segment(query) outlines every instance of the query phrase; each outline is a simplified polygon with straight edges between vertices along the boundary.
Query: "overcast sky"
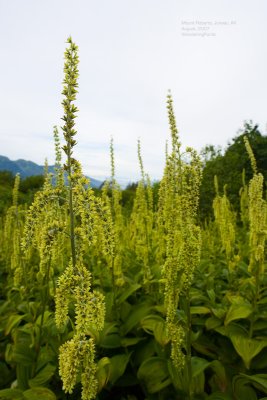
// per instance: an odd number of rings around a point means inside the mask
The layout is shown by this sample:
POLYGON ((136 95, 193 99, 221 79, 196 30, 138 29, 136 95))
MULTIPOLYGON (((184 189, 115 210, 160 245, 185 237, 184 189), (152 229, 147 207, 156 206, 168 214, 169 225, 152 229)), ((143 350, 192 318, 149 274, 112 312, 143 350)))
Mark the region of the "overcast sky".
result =
POLYGON ((77 121, 77 145, 75 149, 75 157, 80 160, 87 175, 101 180, 109 175, 109 142, 112 135, 114 139, 117 178, 122 181, 138 179, 137 138, 141 139, 144 167, 154 180, 162 175, 165 151, 165 143, 169 136, 166 106, 166 95, 169 88, 172 92, 178 127, 183 145, 194 147, 199 150, 207 144, 220 145, 224 147, 243 125, 244 120, 251 119, 260 126, 262 133, 266 133, 267 112, 266 97, 267 69, 267 0, 45 0, 0 0, 0 24, 1 46, 0 137, 1 141, 0 154, 7 156, 13 160, 21 158, 43 164, 46 156, 50 164, 54 164, 53 125, 61 125, 62 105, 63 56, 67 38, 70 34, 79 47, 80 65, 79 92, 76 103, 79 110, 77 121))

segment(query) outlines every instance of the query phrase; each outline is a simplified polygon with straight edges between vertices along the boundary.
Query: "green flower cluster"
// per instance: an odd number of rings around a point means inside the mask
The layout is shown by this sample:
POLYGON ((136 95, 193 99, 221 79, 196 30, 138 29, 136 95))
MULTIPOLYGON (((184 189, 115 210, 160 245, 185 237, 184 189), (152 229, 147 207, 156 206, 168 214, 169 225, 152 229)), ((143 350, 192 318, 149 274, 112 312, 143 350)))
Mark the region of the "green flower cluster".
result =
POLYGON ((166 324, 168 335, 172 344, 171 354, 174 365, 178 367, 184 364, 185 356, 182 349, 186 347, 185 338, 190 336, 190 326, 189 315, 186 321, 182 322, 178 320, 177 311, 180 295, 184 295, 189 303, 189 289, 193 279, 194 271, 199 262, 201 244, 200 229, 196 224, 196 217, 198 205, 199 193, 202 172, 200 160, 196 152, 192 148, 187 148, 185 153, 181 155, 181 144, 179 140, 178 132, 174 115, 171 95, 169 93, 167 101, 170 128, 172 137, 172 152, 167 158, 163 179, 162 179, 159 192, 159 202, 158 221, 159 229, 165 237, 161 244, 164 249, 161 254, 165 254, 165 260, 162 272, 162 276, 164 284, 164 293, 166 313, 166 324))
POLYGON ((213 201, 213 206, 216 225, 217 225, 219 232, 223 248, 225 251, 229 266, 232 265, 230 262, 233 258, 234 254, 235 240, 235 216, 232 210, 231 211, 231 206, 226 194, 226 188, 224 188, 224 192, 223 196, 219 196, 218 181, 215 175, 215 182, 216 196, 213 201))
POLYGON ((256 160, 248 140, 245 136, 244 140, 247 151, 250 158, 251 164, 254 174, 249 183, 248 198, 249 196, 249 207, 250 247, 250 260, 249 269, 252 274, 258 279, 264 275, 264 251, 267 234, 267 205, 266 200, 263 199, 263 188, 264 178, 262 174, 257 172, 256 160))
POLYGON ((149 264, 152 250, 152 242, 154 222, 153 203, 153 194, 150 180, 148 175, 144 171, 143 163, 141 153, 141 147, 140 140, 138 140, 138 156, 141 174, 141 178, 138 183, 130 222, 130 231, 131 245, 138 258, 142 263, 144 279, 145 283, 151 281, 152 276, 149 264))
POLYGON ((96 366, 94 362, 95 354, 95 347, 92 339, 87 340, 84 336, 76 335, 73 338, 61 346, 59 360, 59 370, 60 374, 63 378, 63 390, 68 393, 72 393, 74 387, 76 383, 77 377, 81 369, 83 371, 81 375, 82 391, 82 400, 94 400, 97 393, 98 384, 95 377, 96 371, 96 366))

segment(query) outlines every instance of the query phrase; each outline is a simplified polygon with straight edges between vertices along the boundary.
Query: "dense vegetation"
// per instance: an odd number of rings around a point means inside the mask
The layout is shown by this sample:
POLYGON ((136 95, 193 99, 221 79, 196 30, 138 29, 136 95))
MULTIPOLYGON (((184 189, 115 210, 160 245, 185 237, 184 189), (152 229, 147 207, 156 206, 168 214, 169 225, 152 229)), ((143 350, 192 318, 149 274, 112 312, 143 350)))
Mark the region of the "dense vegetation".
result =
MULTIPOLYGON (((42 188, 44 181, 44 175, 39 175, 37 176, 32 176, 25 178, 21 180, 19 189, 18 194, 18 200, 19 204, 25 204, 30 205, 33 200, 35 192, 42 188)), ((9 171, 0 171, 0 216, 3 215, 12 204, 12 193, 14 185, 15 180, 15 176, 9 171)))
POLYGON ((215 175, 217 176, 221 187, 226 186, 227 194, 236 212, 240 213, 240 203, 239 192, 240 188, 244 183, 244 179, 247 183, 253 176, 253 171, 251 167, 249 157, 244 148, 244 136, 248 138, 257 162, 258 172, 262 173, 265 183, 267 182, 267 136, 263 136, 258 129, 259 128, 250 121, 244 123, 244 127, 228 146, 223 153, 220 149, 216 149, 212 146, 208 146, 201 152, 204 159, 203 178, 200 193, 200 212, 202 220, 212 215, 212 204, 215 193, 215 187, 211 183, 215 175))
POLYGON ((74 154, 76 132, 75 127, 78 68, 77 46, 69 38, 65 58, 63 96, 63 126, 65 163, 63 165, 59 135, 55 128, 56 167, 54 177, 47 173, 41 189, 36 192, 32 204, 27 207, 24 201, 19 202, 20 182, 19 175, 12 182, 12 203, 5 212, 1 229, 0 272, 1 276, 0 329, 0 398, 7 399, 51 400, 55 399, 182 400, 228 400, 232 399, 253 400, 267 398, 267 291, 266 261, 267 208, 264 190, 265 163, 259 164, 253 138, 261 140, 265 151, 266 140, 251 126, 231 144, 223 156, 211 149, 212 157, 207 156, 204 170, 199 155, 191 148, 182 151, 174 114, 172 96, 168 94, 167 105, 172 143, 160 184, 152 185, 143 165, 140 141, 138 145, 140 181, 123 192, 116 181, 113 141, 110 148, 111 162, 111 177, 97 193, 92 190, 74 154), (238 170, 233 166, 227 173, 227 157, 234 158, 238 148, 242 157, 238 170), (199 213, 199 194, 201 190, 203 205, 207 194, 208 208, 199 213), (228 193, 234 194, 234 207, 229 200, 228 193), (228 179, 237 170, 239 178, 228 179), (246 180, 241 178, 243 167, 246 172, 246 180), (213 189, 213 173, 218 175, 213 189), (68 176, 67 185, 63 174, 68 176))

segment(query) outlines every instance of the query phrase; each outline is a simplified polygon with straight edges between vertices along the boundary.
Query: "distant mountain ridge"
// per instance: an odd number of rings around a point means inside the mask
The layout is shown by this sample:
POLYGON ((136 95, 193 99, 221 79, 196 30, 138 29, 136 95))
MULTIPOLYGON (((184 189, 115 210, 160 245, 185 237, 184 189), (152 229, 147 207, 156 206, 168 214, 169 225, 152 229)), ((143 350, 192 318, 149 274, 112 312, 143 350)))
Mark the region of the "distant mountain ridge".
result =
MULTIPOLYGON (((35 175, 43 175, 44 173, 44 166, 39 165, 31 161, 27 161, 23 159, 19 159, 14 161, 10 160, 8 157, 0 155, 0 170, 4 170, 9 171, 14 175, 18 173, 20 174, 21 178, 24 178, 35 175)), ((93 178, 88 178, 90 179, 91 187, 95 188, 99 188, 101 186, 102 182, 93 178)), ((48 166, 48 172, 50 173, 54 173, 54 166, 48 166)))

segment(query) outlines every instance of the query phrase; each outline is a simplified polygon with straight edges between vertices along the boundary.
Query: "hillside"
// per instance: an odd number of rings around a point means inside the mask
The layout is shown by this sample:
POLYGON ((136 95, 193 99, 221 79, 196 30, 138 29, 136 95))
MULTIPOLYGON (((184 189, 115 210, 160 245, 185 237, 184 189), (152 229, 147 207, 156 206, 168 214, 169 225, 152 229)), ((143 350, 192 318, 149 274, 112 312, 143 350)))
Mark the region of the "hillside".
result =
MULTIPOLYGON (((0 155, 0 171, 9 171, 14 175, 18 173, 20 174, 21 178, 26 178, 30 176, 41 175, 43 175, 44 171, 44 166, 39 165, 31 161, 23 160, 25 159, 20 159, 13 161, 8 158, 8 157, 0 155)), ((98 188, 101 186, 102 182, 93 178, 90 177, 91 186, 94 188, 98 188)), ((48 169, 50 173, 54 173, 54 166, 49 166, 48 169)))

